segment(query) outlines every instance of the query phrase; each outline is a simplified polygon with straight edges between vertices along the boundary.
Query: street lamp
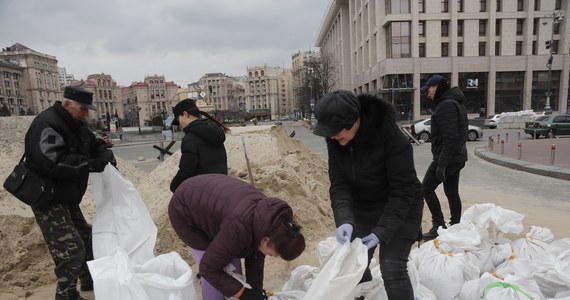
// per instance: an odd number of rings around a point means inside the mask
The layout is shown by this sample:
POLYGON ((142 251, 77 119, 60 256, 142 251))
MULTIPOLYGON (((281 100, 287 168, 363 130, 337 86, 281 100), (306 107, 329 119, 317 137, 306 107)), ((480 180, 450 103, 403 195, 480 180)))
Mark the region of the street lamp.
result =
POLYGON ((134 109, 136 109, 137 116, 137 120, 138 128, 139 135, 141 135, 140 117, 140 113, 141 107, 138 106, 134 109))
MULTIPOLYGON (((545 93, 546 99, 545 109, 545 114, 548 115, 552 114, 552 109, 550 105, 550 98, 552 93, 551 90, 552 71, 553 53, 553 46, 554 28, 555 24, 559 24, 564 19, 562 11, 554 11, 552 14, 544 16, 552 19, 551 30, 551 36, 549 41, 546 41, 546 48, 549 49, 549 57, 546 66, 548 69, 548 81, 547 92, 545 93)), ((542 24, 547 24, 546 22, 542 24)))

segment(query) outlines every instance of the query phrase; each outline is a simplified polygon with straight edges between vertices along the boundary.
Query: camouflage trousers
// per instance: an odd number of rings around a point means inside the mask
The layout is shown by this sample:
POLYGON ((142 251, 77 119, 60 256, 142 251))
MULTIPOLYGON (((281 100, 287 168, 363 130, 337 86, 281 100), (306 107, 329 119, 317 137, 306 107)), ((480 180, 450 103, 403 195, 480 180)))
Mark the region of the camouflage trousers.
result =
POLYGON ((91 236, 92 229, 85 219, 78 205, 54 204, 46 208, 40 209, 33 209, 36 221, 41 230, 48 248, 55 264, 54 272, 57 278, 57 286, 56 295, 57 299, 75 299, 79 297, 79 293, 76 288, 78 278, 83 281, 92 280, 86 262, 93 259, 91 236))

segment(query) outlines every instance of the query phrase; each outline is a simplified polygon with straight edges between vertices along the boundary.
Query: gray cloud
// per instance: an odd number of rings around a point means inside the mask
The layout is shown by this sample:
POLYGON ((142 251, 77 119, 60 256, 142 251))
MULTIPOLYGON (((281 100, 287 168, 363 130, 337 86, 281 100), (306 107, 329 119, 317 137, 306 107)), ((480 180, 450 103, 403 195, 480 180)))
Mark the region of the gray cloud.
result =
POLYGON ((0 0, 0 28, 4 29, 0 37, 0 47, 6 47, 18 42, 40 52, 58 57, 59 67, 64 67, 77 78, 83 79, 90 74, 102 73, 109 74, 120 84, 124 85, 143 80, 145 75, 162 74, 169 80, 183 86, 198 79, 202 74, 210 72, 221 72, 231 75, 245 75, 246 67, 264 65, 290 67, 292 54, 300 50, 313 50, 314 41, 329 0, 169 0, 160 1, 114 0, 87 1, 65 0, 0 0))

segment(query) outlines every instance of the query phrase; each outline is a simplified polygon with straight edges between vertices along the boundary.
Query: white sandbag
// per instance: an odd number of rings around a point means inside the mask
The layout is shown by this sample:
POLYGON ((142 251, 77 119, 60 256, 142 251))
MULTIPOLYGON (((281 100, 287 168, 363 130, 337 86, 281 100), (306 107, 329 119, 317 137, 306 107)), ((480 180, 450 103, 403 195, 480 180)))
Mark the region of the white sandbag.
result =
POLYGON ((510 275, 503 279, 504 280, 495 277, 487 273, 485 273, 478 281, 478 293, 479 299, 494 300, 527 300, 531 299, 538 300, 542 300, 546 298, 542 295, 538 286, 533 280, 510 275))
POLYGON ((550 229, 542 227, 536 226, 531 226, 529 227, 529 231, 527 234, 528 237, 532 237, 532 239, 537 240, 539 240, 548 244, 550 244, 554 239, 554 235, 550 229))
POLYGON ((552 256, 553 257, 557 257, 561 253, 569 249, 570 249, 570 238, 564 238, 557 240, 553 241, 550 245, 549 251, 552 256))
POLYGON ((437 230, 439 235, 437 238, 441 243, 445 243, 453 248, 448 250, 457 253, 467 251, 478 250, 481 243, 481 237, 478 230, 473 223, 468 225, 459 223, 451 226, 446 229, 437 230))
POLYGON ((455 254, 451 252, 443 252, 436 255, 427 256, 422 260, 418 269, 421 283, 435 294, 437 298, 441 300, 454 299, 458 296, 464 283, 469 280, 475 279, 479 277, 479 270, 464 254, 455 254))
POLYGON ((268 300, 302 300, 305 298, 306 292, 304 291, 281 291, 283 292, 278 292, 273 295, 268 297, 268 300))
POLYGON ((430 290, 421 284, 419 274, 416 265, 413 261, 409 260, 407 266, 408 272, 414 293, 414 300, 437 300, 435 294, 430 290))
POLYGON ((510 275, 514 275, 520 278, 532 278, 535 271, 535 265, 532 261, 525 258, 518 258, 512 257, 512 258, 499 265, 496 269, 494 273, 499 277, 504 278, 510 275))
POLYGON ((538 264, 546 265, 542 269, 535 272, 533 277, 540 287, 543 294, 548 297, 554 297, 556 294, 570 290, 570 250, 566 250, 553 259, 551 265, 548 265, 548 261, 543 261, 538 264))
POLYGON ((282 291, 293 291, 298 290, 306 292, 310 287, 314 279, 318 274, 318 268, 312 266, 306 265, 302 265, 295 268, 292 272, 288 281, 282 286, 282 291))
POLYGON ((317 256, 319 263, 321 267, 325 265, 327 262, 334 254, 340 244, 339 243, 336 239, 335 237, 329 237, 324 240, 320 241, 317 245, 317 256))
POLYGON ((333 299, 338 300, 351 299, 358 283, 361 279, 364 272, 367 266, 368 260, 367 247, 362 243, 359 237, 352 242, 341 245, 337 243, 334 253, 328 260, 314 280, 305 297, 306 300, 312 300, 333 299))
POLYGON ((524 215, 518 213, 511 210, 506 210, 501 207, 491 203, 485 203, 483 204, 476 204, 467 209, 463 214, 460 223, 465 225, 474 224, 479 230, 482 239, 490 238, 491 240, 502 239, 502 236, 506 233, 513 233, 517 234, 521 233, 524 229, 522 222, 524 215))
POLYGON ((198 300, 192 281, 193 277, 191 267, 176 253, 165 254, 150 260, 142 266, 134 266, 125 250, 117 247, 113 254, 87 262, 94 284, 94 292, 96 299, 116 300, 198 300))
POLYGON ((549 258, 553 259, 550 253, 550 247, 547 243, 537 239, 534 239, 532 235, 529 232, 525 237, 515 240, 511 243, 515 256, 519 258, 525 258, 531 260, 549 258))
POLYGON ((373 258, 369 266, 371 273, 372 277, 372 281, 363 282, 358 284, 354 293, 353 298, 364 297, 364 300, 388 300, 381 273, 380 266, 373 258))
POLYGON ((138 192, 132 183, 122 177, 117 169, 108 164, 102 173, 90 173, 90 179, 93 197, 96 205, 96 214, 93 221, 93 252, 95 260, 112 254, 115 248, 119 247, 127 252, 133 264, 142 264, 154 257, 154 249, 157 233, 157 229, 138 192))

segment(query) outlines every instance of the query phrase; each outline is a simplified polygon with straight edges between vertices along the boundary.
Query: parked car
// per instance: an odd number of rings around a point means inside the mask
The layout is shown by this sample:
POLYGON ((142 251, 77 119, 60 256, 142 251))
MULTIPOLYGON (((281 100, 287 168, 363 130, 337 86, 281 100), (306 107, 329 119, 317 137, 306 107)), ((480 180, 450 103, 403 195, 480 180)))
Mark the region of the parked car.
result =
MULTIPOLYGON (((402 128, 408 130, 415 137, 419 140, 422 140, 426 142, 430 140, 431 136, 431 119, 424 119, 413 122, 413 124, 403 125, 402 128)), ((482 138, 483 134, 482 128, 472 125, 468 125, 468 141, 474 141, 480 138, 482 138)))
POLYGON ((524 132, 530 135, 535 138, 539 138, 541 136, 548 138, 553 138, 557 135, 570 135, 570 115, 546 115, 538 117, 534 122, 527 122, 525 127, 524 132))
POLYGON ((493 129, 497 127, 497 126, 500 121, 500 114, 494 114, 496 115, 492 115, 487 119, 485 119, 484 126, 488 127, 493 129))

